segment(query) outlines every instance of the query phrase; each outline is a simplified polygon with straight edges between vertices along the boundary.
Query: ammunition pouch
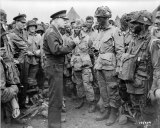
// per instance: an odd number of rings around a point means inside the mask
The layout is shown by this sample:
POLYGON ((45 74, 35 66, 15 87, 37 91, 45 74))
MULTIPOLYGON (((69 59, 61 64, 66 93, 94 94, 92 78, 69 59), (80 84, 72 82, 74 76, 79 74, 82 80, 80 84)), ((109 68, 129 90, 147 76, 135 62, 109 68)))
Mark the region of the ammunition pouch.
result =
POLYGON ((136 59, 134 55, 126 54, 125 55, 125 56, 122 60, 120 67, 119 78, 121 78, 123 80, 134 80, 134 76, 136 67, 136 59))

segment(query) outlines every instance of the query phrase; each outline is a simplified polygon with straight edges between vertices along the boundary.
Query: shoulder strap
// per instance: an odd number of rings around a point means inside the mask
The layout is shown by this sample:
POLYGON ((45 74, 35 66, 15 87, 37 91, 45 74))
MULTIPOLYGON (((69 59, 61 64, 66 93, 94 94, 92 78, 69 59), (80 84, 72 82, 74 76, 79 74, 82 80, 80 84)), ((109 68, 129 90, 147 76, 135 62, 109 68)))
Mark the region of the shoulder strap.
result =
MULTIPOLYGON (((134 54, 136 56, 144 44, 145 42, 144 40, 137 49, 134 54)), ((127 53, 131 54, 133 44, 133 40, 132 39, 131 44, 129 48, 127 53)))

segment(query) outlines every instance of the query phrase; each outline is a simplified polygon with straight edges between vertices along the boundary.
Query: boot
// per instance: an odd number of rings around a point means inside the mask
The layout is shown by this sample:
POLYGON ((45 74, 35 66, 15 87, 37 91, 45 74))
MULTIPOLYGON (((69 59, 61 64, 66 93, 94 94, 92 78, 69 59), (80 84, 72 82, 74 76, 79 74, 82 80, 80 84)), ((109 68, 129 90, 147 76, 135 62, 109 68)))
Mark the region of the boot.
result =
POLYGON ((66 118, 65 117, 61 117, 61 123, 65 123, 66 122, 66 118))
POLYGON ((101 117, 96 118, 96 121, 101 121, 109 118, 110 112, 110 107, 106 107, 108 108, 105 108, 105 110, 101 117))
POLYGON ((95 103, 93 100, 92 102, 90 102, 89 106, 88 113, 92 113, 95 112, 96 108, 95 103))
POLYGON ((83 107, 85 98, 83 97, 84 98, 80 98, 80 103, 74 108, 77 109, 81 109, 79 108, 83 107))
POLYGON ((111 112, 108 120, 107 121, 106 125, 109 126, 110 126, 115 123, 116 119, 117 119, 117 115, 118 109, 113 107, 111 107, 111 112))

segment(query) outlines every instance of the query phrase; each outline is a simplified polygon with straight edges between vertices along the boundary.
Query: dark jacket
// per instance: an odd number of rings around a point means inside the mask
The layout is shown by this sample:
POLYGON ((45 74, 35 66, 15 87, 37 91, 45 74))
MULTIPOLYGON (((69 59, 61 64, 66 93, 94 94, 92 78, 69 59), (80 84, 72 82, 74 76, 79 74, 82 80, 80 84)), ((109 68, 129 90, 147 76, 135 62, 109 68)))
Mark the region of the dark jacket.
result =
POLYGON ((16 60, 17 58, 19 62, 22 63, 24 62, 26 52, 28 49, 27 35, 25 31, 19 31, 19 30, 15 28, 15 29, 12 30, 9 36, 13 46, 14 52, 14 57, 16 60))
POLYGON ((44 41, 43 48, 46 58, 46 66, 50 66, 54 64, 64 64, 65 56, 66 54, 70 53, 75 46, 76 46, 74 42, 72 41, 68 43, 68 45, 63 46, 63 40, 61 36, 56 27, 52 25, 52 26, 49 27, 46 32, 44 36, 44 40, 42 41, 44 41))

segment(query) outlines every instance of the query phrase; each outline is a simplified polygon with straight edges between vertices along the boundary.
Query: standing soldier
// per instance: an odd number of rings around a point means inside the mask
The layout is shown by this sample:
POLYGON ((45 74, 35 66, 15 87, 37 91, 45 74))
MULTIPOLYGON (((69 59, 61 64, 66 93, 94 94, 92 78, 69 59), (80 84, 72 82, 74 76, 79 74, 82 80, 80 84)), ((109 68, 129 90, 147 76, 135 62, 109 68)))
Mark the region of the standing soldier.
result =
POLYGON ((79 106, 76 107, 79 108, 83 106, 84 102, 84 99, 86 95, 87 102, 88 100, 90 106, 88 112, 90 113, 95 111, 95 98, 94 91, 92 85, 93 78, 91 69, 92 65, 91 59, 89 55, 89 49, 92 45, 92 43, 88 36, 86 32, 86 26, 82 27, 83 25, 81 23, 77 23, 76 28, 79 29, 80 29, 79 35, 75 38, 74 39, 76 43, 76 47, 73 53, 71 60, 71 64, 73 68, 75 80, 76 82, 77 93, 79 98, 80 98, 81 102, 79 106), (81 26, 82 28, 82 30, 81 31, 81 26))
POLYGON ((37 24, 36 23, 34 20, 31 20, 27 22, 27 26, 28 38, 28 53, 31 53, 27 55, 29 56, 28 57, 26 61, 28 65, 28 78, 27 83, 28 81, 28 87, 27 92, 31 93, 31 92, 35 91, 33 92, 39 91, 35 88, 37 88, 37 81, 36 76, 38 72, 40 65, 40 44, 41 36, 37 34, 36 33, 37 24))
MULTIPOLYGON (((146 119, 145 114, 147 113, 147 109, 150 107, 149 103, 147 99, 147 96, 152 84, 152 73, 154 74, 152 71, 152 62, 154 65, 155 58, 152 57, 156 56, 148 51, 152 48, 149 48, 149 42, 151 41, 151 37, 149 29, 149 26, 152 25, 152 14, 146 11, 140 11, 139 13, 138 11, 130 22, 133 26, 131 30, 132 32, 132 38, 126 53, 122 55, 122 69, 121 69, 119 77, 123 80, 125 80, 128 94, 129 92, 131 103, 131 107, 130 109, 132 113, 131 115, 134 119, 136 122, 143 121, 146 119)), ((150 117, 154 118, 151 114, 150 117)), ((151 111, 150 114, 152 113, 151 111)))
MULTIPOLYGON (((127 121, 127 117, 125 115, 129 112, 127 110, 130 104, 131 104, 130 100, 130 96, 128 92, 127 93, 127 89, 125 81, 126 80, 120 79, 119 86, 119 93, 121 97, 121 99, 123 103, 121 107, 120 115, 119 120, 119 124, 125 124, 127 121), (123 119, 123 117, 126 117, 126 118, 123 119)), ((132 38, 131 25, 130 21, 131 21, 136 13, 137 12, 132 12, 128 14, 124 14, 121 18, 120 21, 121 25, 122 35, 124 36, 124 40, 125 54, 127 51, 132 38)))
POLYGON ((109 18, 111 18, 111 13, 110 9, 106 6, 101 6, 103 7, 98 7, 96 11, 95 12, 95 16, 97 19, 99 26, 100 29, 98 35, 96 39, 98 46, 99 54, 95 64, 95 68, 97 71, 97 77, 100 90, 100 94, 103 100, 105 108, 105 110, 102 116, 95 119, 98 121, 106 119, 108 119, 106 125, 113 125, 117 118, 118 108, 119 110, 121 100, 120 99, 118 85, 118 79, 116 75, 117 75, 120 61, 122 53, 124 52, 123 37, 121 34, 119 29, 109 24, 109 18))
MULTIPOLYGON (((73 89, 74 86, 72 80, 72 68, 70 62, 72 54, 73 53, 70 53, 66 55, 65 58, 65 63, 64 72, 64 76, 65 80, 64 81, 66 88, 67 93, 72 96, 74 96, 73 89)), ((72 40, 71 35, 71 27, 68 25, 66 25, 65 28, 65 34, 63 36, 64 44, 63 42, 64 47, 66 45, 68 45, 68 43, 72 40)))
MULTIPOLYGON (((83 27, 86 27, 86 32, 88 35, 91 41, 92 41, 92 45, 89 51, 89 54, 91 58, 92 64, 93 66, 95 64, 95 57, 94 53, 95 47, 94 49, 95 44, 95 40, 98 33, 98 31, 92 28, 94 27, 92 27, 94 23, 94 18, 91 16, 87 16, 86 19, 85 26, 83 27)), ((93 69, 93 67, 92 68, 92 72, 94 80, 93 78, 93 84, 96 89, 98 86, 96 74, 96 70, 93 69)))
MULTIPOLYGON (((11 44, 9 36, 9 32, 6 29, 7 15, 4 10, 0 9, 0 38, 1 42, 0 49, 0 77, 1 75, 0 84, 0 88, 1 94, 0 92, 1 98, 1 107, 2 117, 1 115, 2 120, 1 120, 2 122, 5 116, 6 118, 6 122, 10 124, 11 122, 9 121, 14 121, 15 124, 16 123, 26 123, 19 119, 18 118, 18 117, 20 113, 19 105, 17 99, 17 95, 19 90, 18 87, 20 83, 19 74, 18 70, 14 62, 12 45, 11 44), (14 120, 13 119, 14 117, 14 120)), ((3 128, 3 125, 2 126, 3 128)))
POLYGON ((63 46, 63 40, 59 30, 59 28, 63 28, 66 23, 66 20, 69 18, 66 18, 66 10, 63 10, 51 15, 52 21, 51 20, 51 25, 47 30, 44 36, 44 41, 43 48, 46 58, 46 63, 45 67, 49 82, 49 100, 48 119, 48 128, 61 128, 61 111, 62 107, 63 89, 63 72, 65 57, 66 54, 70 53, 75 46, 75 43, 72 41, 67 44, 69 45, 63 46))
POLYGON ((37 26, 36 33, 40 35, 41 39, 40 40, 40 69, 38 73, 38 78, 37 78, 39 82, 40 87, 44 89, 48 89, 48 82, 46 74, 44 69, 45 65, 46 58, 43 50, 43 41, 45 30, 44 26, 41 25, 43 24, 38 24, 37 26))
POLYGON ((121 30, 123 34, 124 38, 124 41, 125 53, 127 50, 132 37, 131 29, 131 25, 130 20, 131 22, 132 18, 136 13, 137 12, 132 12, 128 14, 124 14, 121 18, 120 20, 121 26, 121 30))
POLYGON ((24 32, 24 30, 26 23, 26 15, 24 14, 19 14, 19 15, 13 18, 13 19, 16 23, 16 27, 14 28, 10 34, 10 38, 13 45, 14 52, 14 56, 15 62, 18 66, 20 71, 20 77, 21 83, 23 88, 20 88, 21 92, 20 94, 19 92, 19 102, 21 107, 25 108, 26 91, 28 86, 26 85, 28 84, 27 81, 27 73, 28 69, 26 65, 26 61, 27 55, 28 54, 30 53, 27 53, 28 45, 27 38, 27 34, 25 30, 24 32))
POLYGON ((156 119, 154 123, 153 122, 153 127, 155 128, 159 128, 160 126, 160 63, 159 59, 160 59, 159 53, 160 47, 159 49, 160 41, 160 9, 159 7, 156 14, 155 25, 153 29, 151 34, 152 36, 152 38, 150 44, 150 50, 152 58, 153 72, 153 80, 152 84, 151 89, 149 92, 149 96, 152 102, 152 103, 156 108, 156 119))
POLYGON ((86 32, 89 36, 92 41, 93 42, 94 42, 97 34, 97 31, 92 28, 94 27, 92 27, 94 23, 94 18, 91 16, 87 16, 86 19, 86 25, 87 29, 86 32))

